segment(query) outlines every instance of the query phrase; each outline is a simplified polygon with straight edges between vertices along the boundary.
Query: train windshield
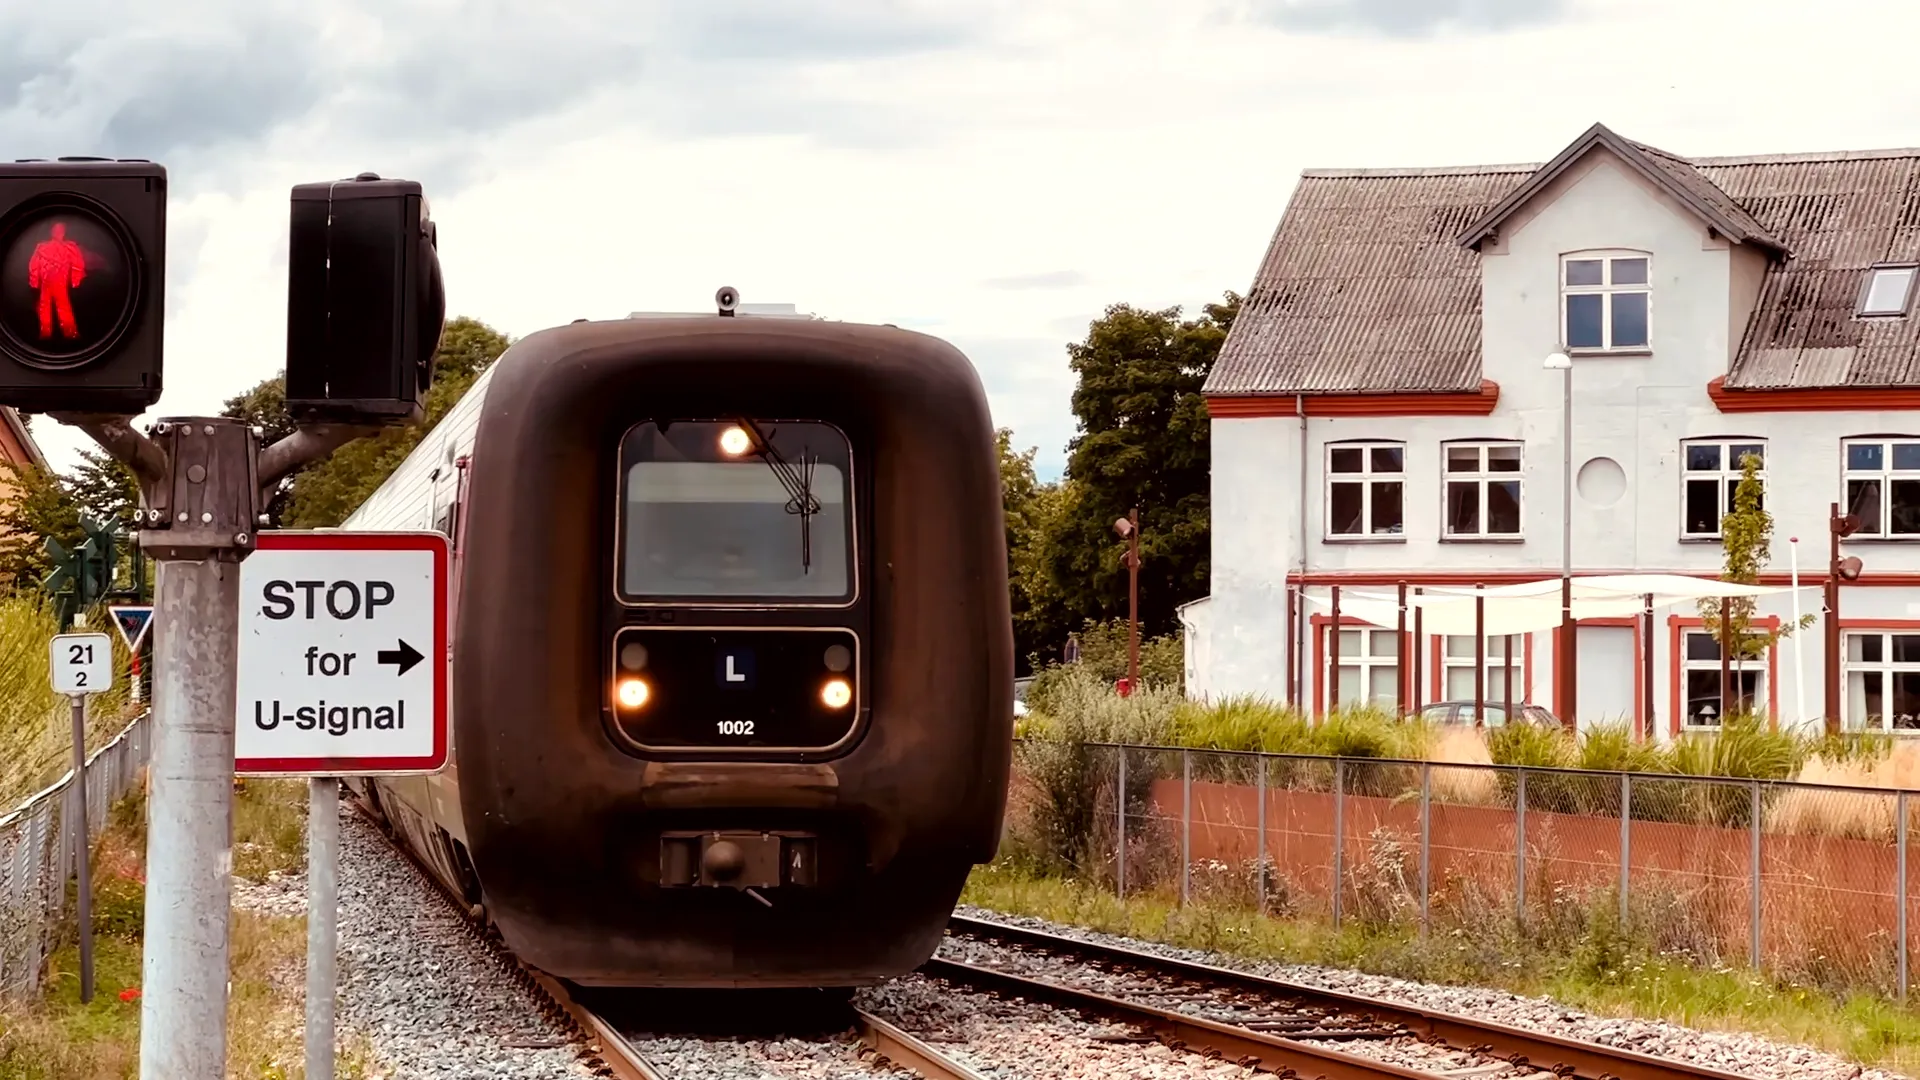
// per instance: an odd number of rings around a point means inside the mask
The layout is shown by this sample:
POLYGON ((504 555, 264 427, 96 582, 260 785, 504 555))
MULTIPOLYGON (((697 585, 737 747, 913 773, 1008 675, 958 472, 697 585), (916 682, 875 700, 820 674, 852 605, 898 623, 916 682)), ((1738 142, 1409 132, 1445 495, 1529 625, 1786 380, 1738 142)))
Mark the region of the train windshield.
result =
POLYGON ((630 431, 622 444, 623 498, 619 575, 622 597, 634 601, 757 600, 833 603, 852 600, 851 450, 843 433, 823 422, 740 421, 643 423, 630 431))

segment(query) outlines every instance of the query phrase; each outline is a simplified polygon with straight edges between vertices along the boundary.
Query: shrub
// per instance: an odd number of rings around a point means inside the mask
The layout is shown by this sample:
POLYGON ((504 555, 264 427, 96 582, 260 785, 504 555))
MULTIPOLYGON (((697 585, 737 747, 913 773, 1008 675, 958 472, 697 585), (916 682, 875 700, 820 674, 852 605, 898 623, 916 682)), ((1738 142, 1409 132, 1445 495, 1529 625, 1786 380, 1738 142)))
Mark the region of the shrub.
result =
MULTIPOLYGON (((1098 854, 1112 844, 1114 752, 1087 745, 1093 743, 1164 744, 1174 729, 1174 717, 1185 701, 1175 692, 1149 685, 1123 699, 1094 672, 1080 665, 1068 665, 1044 684, 1029 689, 1031 739, 1022 744, 1017 764, 1032 789, 1025 819, 1009 836, 1009 847, 1042 873, 1093 873, 1103 860, 1098 854)), ((1127 796, 1129 809, 1144 804, 1153 778, 1147 769, 1130 774, 1127 796)))
MULTIPOLYGON (((54 608, 35 592, 0 596, 0 815, 12 810, 16 804, 59 778, 71 766, 72 742, 68 700, 50 689, 47 640, 60 631, 54 608)), ((116 676, 114 689, 89 698, 87 746, 90 753, 111 739, 127 722, 129 653, 110 627, 104 610, 88 618, 89 628, 107 627, 115 654, 116 676)))
MULTIPOLYGON (((1126 676, 1128 667, 1129 624, 1124 618, 1102 623, 1089 621, 1075 637, 1079 643, 1079 659, 1073 664, 1054 662, 1043 664, 1039 657, 1030 657, 1037 682, 1054 670, 1079 668, 1090 672, 1108 684, 1126 676)), ((1180 690, 1184 685, 1184 643, 1179 633, 1153 638, 1143 637, 1140 643, 1140 676, 1143 683, 1180 690)))
POLYGON ((1276 705, 1258 697, 1249 695, 1228 698, 1209 704, 1185 702, 1176 710, 1171 736, 1176 745, 1198 748, 1202 747, 1232 751, 1254 751, 1270 753, 1318 753, 1320 746, 1315 730, 1304 715, 1295 709, 1276 705))

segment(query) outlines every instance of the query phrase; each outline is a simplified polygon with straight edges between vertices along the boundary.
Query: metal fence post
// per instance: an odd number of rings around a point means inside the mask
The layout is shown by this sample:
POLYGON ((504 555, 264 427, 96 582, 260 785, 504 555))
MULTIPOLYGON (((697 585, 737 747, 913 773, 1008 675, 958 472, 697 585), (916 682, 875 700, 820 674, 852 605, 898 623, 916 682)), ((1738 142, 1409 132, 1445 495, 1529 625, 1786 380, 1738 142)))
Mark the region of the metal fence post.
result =
POLYGON ((1525 768, 1517 768, 1516 773, 1515 861, 1516 871, 1516 918, 1523 926, 1525 922, 1526 872, 1526 830, 1527 772, 1525 768))
POLYGON ((1264 754, 1258 756, 1257 787, 1257 822, 1256 843, 1257 847, 1256 872, 1257 910, 1263 917, 1266 912, 1267 895, 1265 889, 1267 851, 1266 828, 1267 794, 1267 759, 1264 754))
POLYGON ((1761 964, 1761 914, 1762 798, 1760 781, 1754 780, 1750 786, 1751 804, 1750 896, 1750 958, 1752 967, 1758 970, 1761 964))
POLYGON ((1625 932, 1630 918, 1629 911, 1631 842, 1631 773, 1621 772, 1621 803, 1619 893, 1618 899, 1620 929, 1625 932))
POLYGON ((1344 817, 1344 759, 1336 757, 1334 761, 1334 813, 1332 845, 1333 856, 1332 861, 1333 884, 1332 893, 1332 916, 1335 929, 1340 927, 1342 908, 1344 817))
POLYGON ((1126 749, 1124 745, 1117 748, 1118 765, 1116 807, 1117 829, 1116 847, 1117 855, 1117 896, 1124 900, 1126 889, 1126 845, 1127 759, 1126 749))
POLYGON ((1182 802, 1182 825, 1181 848, 1182 863, 1180 885, 1180 902, 1183 906, 1188 903, 1191 859, 1190 846, 1191 820, 1191 751, 1183 748, 1182 753, 1183 777, 1182 802))
POLYGON ((1423 939, 1429 934, 1430 922, 1431 805, 1431 763, 1423 760, 1421 771, 1420 836, 1419 860, 1420 904, 1420 934, 1423 939))
POLYGON ((1904 1001, 1907 997, 1909 973, 1908 936, 1908 882, 1907 859, 1908 809, 1907 793, 1903 790, 1896 795, 1896 934, 1898 942, 1896 952, 1896 979, 1899 998, 1904 1001))

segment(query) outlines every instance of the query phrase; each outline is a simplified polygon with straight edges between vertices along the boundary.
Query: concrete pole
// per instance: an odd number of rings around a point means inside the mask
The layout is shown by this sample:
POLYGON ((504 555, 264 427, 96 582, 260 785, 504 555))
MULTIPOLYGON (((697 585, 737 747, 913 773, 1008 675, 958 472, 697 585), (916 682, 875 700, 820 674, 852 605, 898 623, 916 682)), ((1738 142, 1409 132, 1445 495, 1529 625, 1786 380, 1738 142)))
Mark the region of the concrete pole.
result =
POLYGON ((161 561, 158 568, 154 636, 154 716, 145 915, 140 1080, 225 1076, 229 977, 229 927, 237 635, 240 564, 210 558, 196 562, 161 561))

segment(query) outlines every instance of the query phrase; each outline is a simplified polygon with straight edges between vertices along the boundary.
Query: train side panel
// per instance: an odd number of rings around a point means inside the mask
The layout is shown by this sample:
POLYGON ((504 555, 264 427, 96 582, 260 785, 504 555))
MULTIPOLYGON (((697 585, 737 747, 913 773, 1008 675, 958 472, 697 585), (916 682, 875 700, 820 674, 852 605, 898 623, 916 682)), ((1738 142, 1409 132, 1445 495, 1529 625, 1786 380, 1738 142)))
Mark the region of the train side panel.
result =
MULTIPOLYGON (((454 539, 450 604, 456 609, 461 590, 458 528, 464 517, 471 474, 467 473, 493 369, 489 367, 455 406, 365 502, 341 524, 343 529, 378 531, 436 530, 454 539)), ((467 837, 461 811, 457 741, 450 730, 448 766, 437 775, 394 777, 354 782, 354 787, 364 795, 369 792, 398 835, 452 887, 477 901, 476 886, 465 852, 467 837)), ((450 665, 452 656, 437 658, 450 665)), ((448 701, 450 714, 458 701, 448 701)))

